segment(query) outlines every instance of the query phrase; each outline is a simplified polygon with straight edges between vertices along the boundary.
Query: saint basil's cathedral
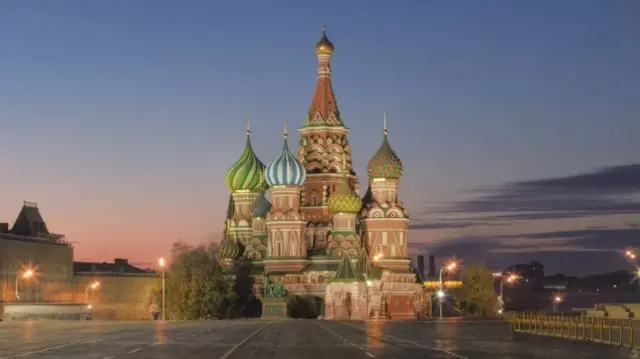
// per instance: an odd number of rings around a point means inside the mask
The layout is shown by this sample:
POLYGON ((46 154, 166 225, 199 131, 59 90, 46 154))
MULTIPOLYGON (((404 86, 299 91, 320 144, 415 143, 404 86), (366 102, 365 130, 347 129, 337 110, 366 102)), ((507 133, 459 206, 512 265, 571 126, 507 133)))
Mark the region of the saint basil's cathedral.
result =
POLYGON ((221 263, 229 269, 239 262, 250 263, 256 295, 260 296, 263 274, 268 275, 270 281, 280 281, 290 294, 314 298, 317 314, 327 319, 365 319, 374 318, 403 319, 414 318, 431 305, 408 256, 407 240, 409 217, 397 195, 403 169, 402 162, 390 146, 386 126, 386 114, 380 147, 367 165, 368 185, 364 198, 360 198, 360 183, 353 169, 348 133, 338 108, 331 80, 331 61, 334 49, 324 29, 322 37, 315 47, 318 63, 317 83, 309 111, 301 128, 296 157, 292 150, 285 123, 282 149, 279 155, 265 166, 256 155, 251 144, 251 132, 247 125, 245 150, 226 173, 226 182, 231 192, 223 239, 219 252, 221 263), (271 203, 265 196, 269 192, 271 203))

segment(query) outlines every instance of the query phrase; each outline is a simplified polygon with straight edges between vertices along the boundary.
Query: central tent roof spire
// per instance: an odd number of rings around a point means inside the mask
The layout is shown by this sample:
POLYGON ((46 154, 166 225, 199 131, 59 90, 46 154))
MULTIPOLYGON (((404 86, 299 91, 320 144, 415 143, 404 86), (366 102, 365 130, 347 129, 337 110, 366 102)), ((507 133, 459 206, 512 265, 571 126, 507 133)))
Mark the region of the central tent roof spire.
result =
POLYGON ((312 102, 305 122, 305 126, 322 126, 343 127, 343 123, 338 108, 336 98, 331 81, 331 57, 334 52, 334 46, 329 40, 327 36, 326 27, 323 27, 323 32, 320 40, 316 45, 315 50, 318 61, 318 76, 317 83, 312 102))

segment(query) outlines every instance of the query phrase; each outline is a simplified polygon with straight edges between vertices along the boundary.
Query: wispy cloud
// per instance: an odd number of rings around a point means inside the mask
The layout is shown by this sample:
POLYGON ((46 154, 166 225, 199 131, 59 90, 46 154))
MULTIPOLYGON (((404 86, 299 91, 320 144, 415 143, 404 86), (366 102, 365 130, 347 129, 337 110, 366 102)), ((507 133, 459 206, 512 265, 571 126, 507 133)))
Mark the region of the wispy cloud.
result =
POLYGON ((474 216, 470 218, 492 222, 510 220, 531 220, 565 218, 574 218, 598 215, 610 215, 632 213, 640 213, 640 201, 634 200, 634 195, 640 193, 640 164, 609 167, 590 172, 570 176, 521 181, 495 186, 479 188, 471 192, 475 197, 432 209, 432 213, 474 216))
POLYGON ((515 255, 523 255, 531 260, 536 258, 546 262, 545 258, 554 253, 557 260, 557 253, 565 253, 566 264, 574 262, 588 253, 600 252, 607 261, 597 261, 590 263, 590 269, 597 271, 627 266, 621 252, 626 248, 637 246, 640 238, 640 228, 603 228, 597 229, 573 230, 515 234, 452 238, 446 240, 426 244, 422 243, 411 243, 410 248, 416 252, 428 252, 439 257, 445 257, 453 255, 475 261, 477 260, 502 263, 506 265, 515 263, 515 255))
POLYGON ((640 225, 636 220, 640 210, 640 164, 606 167, 590 172, 567 176, 520 181, 475 189, 467 193, 473 195, 467 199, 438 204, 437 208, 430 208, 414 217, 411 229, 427 231, 414 234, 424 243, 412 243, 411 250, 415 253, 429 252, 440 258, 454 255, 472 260, 488 261, 490 265, 499 264, 506 265, 536 259, 546 263, 553 263, 554 268, 563 268, 570 273, 578 271, 601 271, 625 268, 628 264, 623 259, 620 252, 626 248, 637 246, 640 238, 640 225), (588 257, 589 266, 584 265, 588 257))
POLYGON ((411 222, 409 225, 409 229, 455 229, 466 228, 476 226, 484 223, 475 221, 441 221, 439 222, 431 222, 433 223, 425 222, 411 222))

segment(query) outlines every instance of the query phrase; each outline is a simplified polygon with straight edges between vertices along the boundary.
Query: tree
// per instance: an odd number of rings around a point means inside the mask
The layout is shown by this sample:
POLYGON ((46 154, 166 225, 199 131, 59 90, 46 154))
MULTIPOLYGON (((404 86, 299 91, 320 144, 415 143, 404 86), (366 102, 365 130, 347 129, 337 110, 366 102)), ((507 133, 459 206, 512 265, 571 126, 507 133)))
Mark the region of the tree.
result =
MULTIPOLYGON (((217 246, 213 243, 206 245, 192 246, 179 242, 173 245, 171 263, 167 270, 167 274, 165 286, 166 298, 167 319, 220 319, 241 316, 244 306, 242 301, 247 299, 246 293, 239 293, 240 286, 235 283, 234 276, 225 275, 217 260, 217 246)), ((161 290, 155 290, 152 295, 156 297, 149 301, 155 303, 161 303, 161 290)))
POLYGON ((466 267, 463 277, 463 283, 462 287, 456 290, 455 296, 456 306, 457 310, 464 315, 485 316, 493 314, 496 310, 498 301, 494 286, 494 279, 491 273, 485 265, 481 263, 477 263, 466 267))

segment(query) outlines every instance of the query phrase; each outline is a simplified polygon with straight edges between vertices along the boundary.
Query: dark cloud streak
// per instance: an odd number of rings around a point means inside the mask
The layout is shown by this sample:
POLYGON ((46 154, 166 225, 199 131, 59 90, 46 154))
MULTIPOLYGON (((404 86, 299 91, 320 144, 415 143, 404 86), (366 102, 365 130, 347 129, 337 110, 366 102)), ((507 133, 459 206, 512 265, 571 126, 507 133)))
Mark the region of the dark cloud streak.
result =
POLYGON ((640 193, 640 164, 604 168, 593 172, 569 176, 516 182, 493 187, 485 187, 476 191, 479 195, 472 199, 453 203, 447 208, 434 209, 434 213, 463 214, 467 215, 482 214, 485 221, 506 220, 526 220, 549 219, 640 213, 640 202, 627 199, 629 195, 640 193))

